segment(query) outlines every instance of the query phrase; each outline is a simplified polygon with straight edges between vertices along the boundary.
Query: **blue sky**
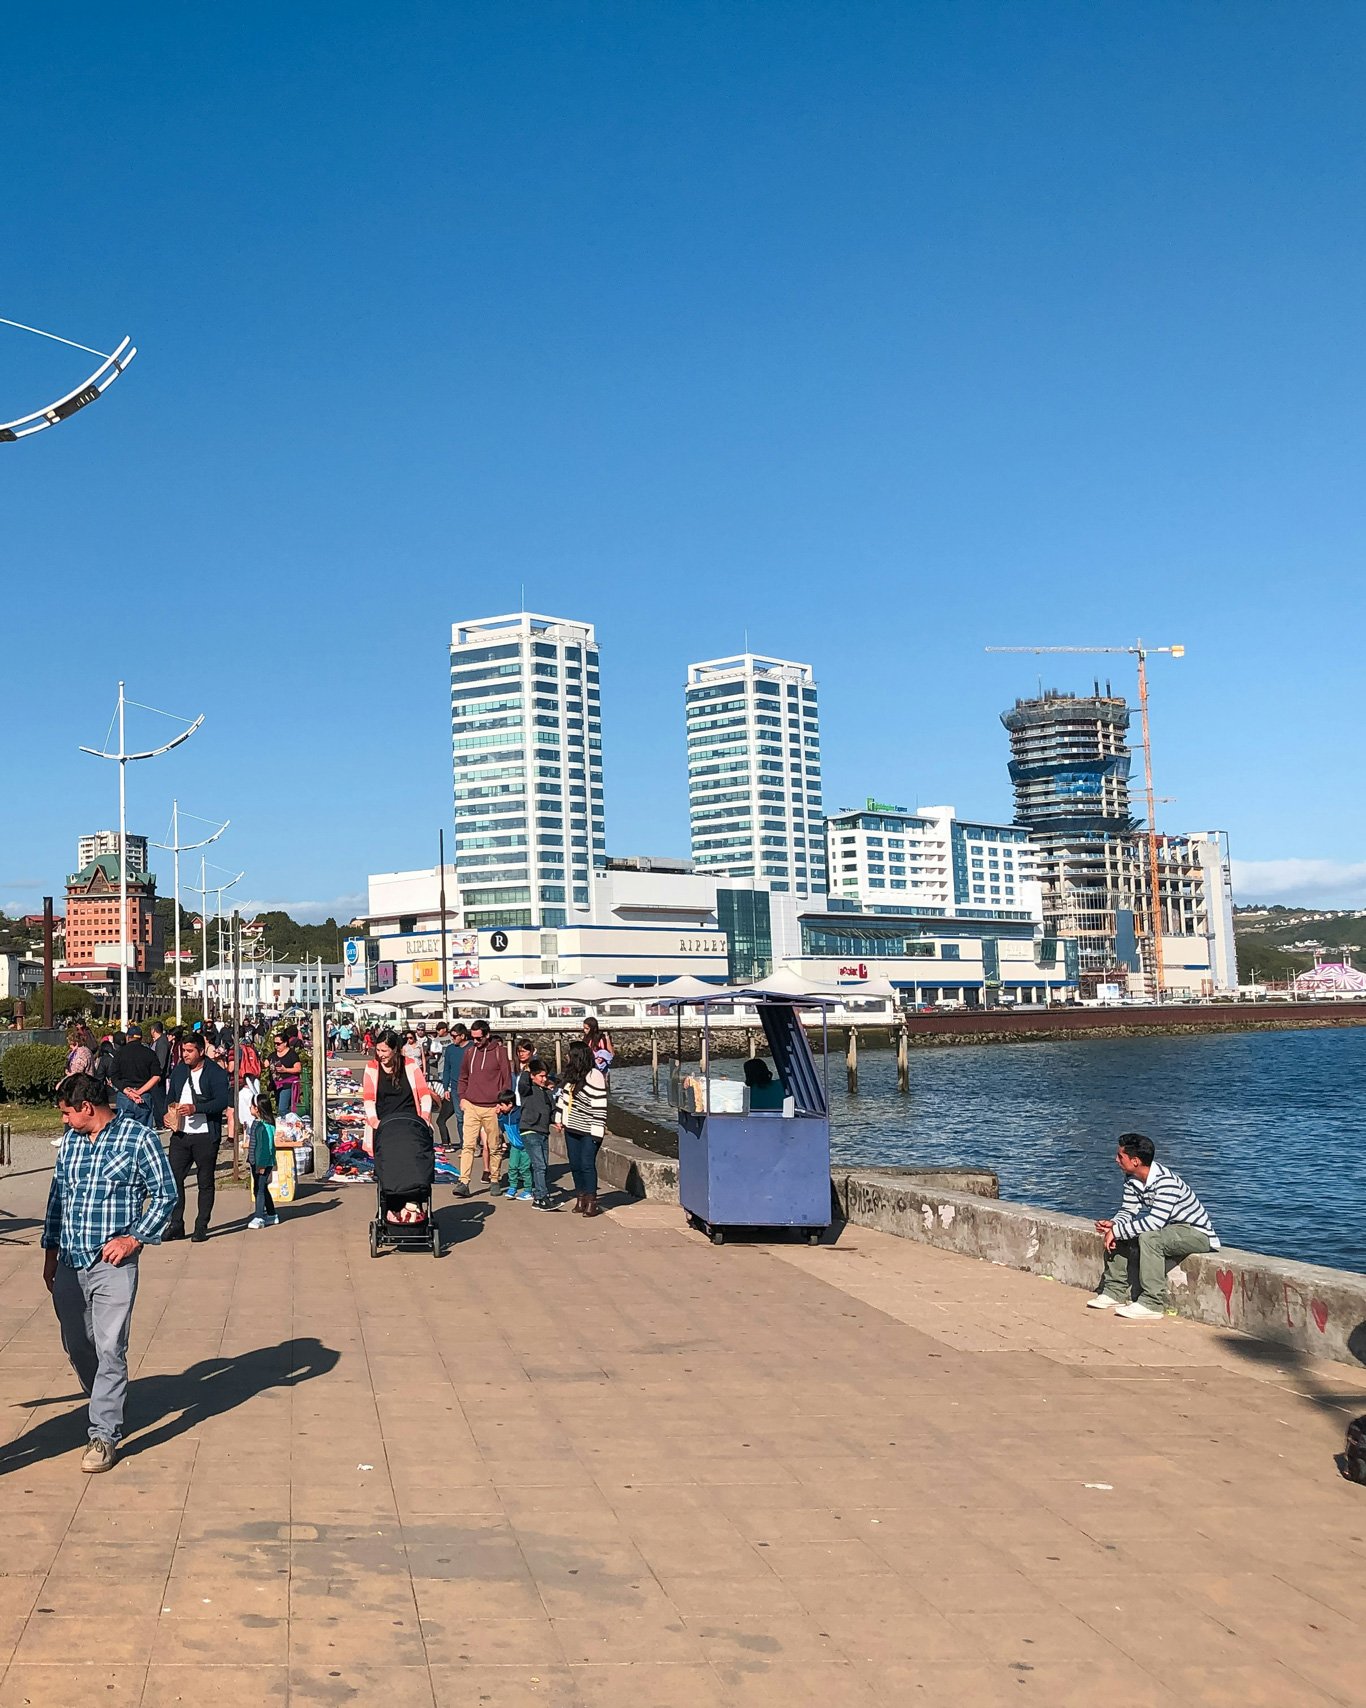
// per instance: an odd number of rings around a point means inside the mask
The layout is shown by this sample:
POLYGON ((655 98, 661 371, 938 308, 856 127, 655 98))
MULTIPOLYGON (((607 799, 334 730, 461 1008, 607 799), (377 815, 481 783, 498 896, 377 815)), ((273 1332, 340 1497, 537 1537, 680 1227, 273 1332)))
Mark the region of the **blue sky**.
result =
MULTIPOLYGON (((821 683, 827 804, 878 797, 1009 816, 1002 708, 1037 685, 1087 686, 1090 662, 988 656, 989 643, 1183 642, 1185 660, 1154 663, 1154 744, 1164 826, 1229 830, 1243 898, 1366 902, 1366 814, 1358 774, 1366 248, 1361 202, 1366 12, 1347 4, 654 4, 503 4, 31 8, 6 22, 6 278, 0 312, 106 348, 131 331, 142 353, 104 401, 61 428, 0 451, 6 692, 0 906, 29 908, 64 881, 78 831, 114 821, 114 770, 76 753, 103 736, 120 673, 136 699, 208 720, 184 750, 130 773, 130 827, 162 835, 174 792, 189 811, 235 821, 218 855, 249 899, 311 914, 356 906, 367 872, 430 863, 450 806, 445 647, 453 619, 527 606, 596 621, 602 646, 609 847, 617 851, 687 851, 681 685, 687 661, 753 647, 815 663, 821 683)), ((83 377, 85 357, 0 328, 0 416, 23 413, 83 377)))

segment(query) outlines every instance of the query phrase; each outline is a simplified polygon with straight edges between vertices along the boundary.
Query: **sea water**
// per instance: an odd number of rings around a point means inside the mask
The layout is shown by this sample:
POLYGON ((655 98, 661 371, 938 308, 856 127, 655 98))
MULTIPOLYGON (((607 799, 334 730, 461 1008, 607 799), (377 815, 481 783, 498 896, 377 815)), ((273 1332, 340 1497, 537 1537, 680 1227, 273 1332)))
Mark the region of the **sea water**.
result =
MULTIPOLYGON (((998 1173, 1001 1197, 1090 1217, 1114 1214, 1123 1184, 1113 1159, 1119 1133, 1142 1131, 1154 1140, 1159 1158, 1182 1174, 1207 1206, 1223 1244, 1313 1263, 1366 1272, 1366 1028, 1339 1029, 917 1048, 910 1052, 911 1094, 898 1095, 891 1051, 861 1051, 858 1096, 847 1094, 843 1056, 832 1056, 829 1066, 833 1161, 875 1165, 982 1167, 998 1173)), ((612 1098, 662 1124, 673 1125, 663 1071, 660 1100, 651 1097, 649 1068, 622 1066, 612 1070, 612 1098)), ((739 1062, 716 1062, 715 1071, 738 1076, 739 1062)))

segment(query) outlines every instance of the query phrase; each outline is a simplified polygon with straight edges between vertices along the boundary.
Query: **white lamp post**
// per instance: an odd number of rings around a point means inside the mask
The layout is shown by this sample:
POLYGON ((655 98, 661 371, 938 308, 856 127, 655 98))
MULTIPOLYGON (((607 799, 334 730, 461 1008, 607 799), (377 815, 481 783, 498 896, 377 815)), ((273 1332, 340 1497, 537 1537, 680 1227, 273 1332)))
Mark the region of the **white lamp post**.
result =
MULTIPOLYGON (((126 1031, 128 1023, 128 954, 129 950, 127 904, 126 764, 130 762, 149 759, 162 755, 187 740, 204 722, 203 713, 171 741, 151 750, 130 753, 125 748, 125 683, 119 681, 117 715, 119 744, 117 753, 82 746, 79 750, 93 756, 117 761, 119 769, 120 958, 120 1029, 126 1031)), ((149 707, 139 707, 163 716, 172 716, 149 707)))
POLYGON ((231 821, 226 821, 214 831, 212 835, 200 841, 184 844, 179 843, 179 823, 178 800, 173 800, 171 843, 155 845, 174 852, 174 885, 175 1017, 177 1028, 181 1026, 183 1018, 183 995, 181 983, 181 941, 180 872, 179 859, 181 852, 207 847, 226 831, 231 821))

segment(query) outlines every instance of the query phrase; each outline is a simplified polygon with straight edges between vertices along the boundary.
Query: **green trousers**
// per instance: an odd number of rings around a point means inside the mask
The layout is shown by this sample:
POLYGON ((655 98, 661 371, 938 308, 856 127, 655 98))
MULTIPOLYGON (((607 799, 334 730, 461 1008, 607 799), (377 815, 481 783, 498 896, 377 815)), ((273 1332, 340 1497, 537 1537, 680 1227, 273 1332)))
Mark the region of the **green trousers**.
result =
POLYGON ((510 1147, 508 1155, 508 1189, 532 1190, 532 1171, 530 1158, 524 1149, 510 1147))
POLYGON ((1119 1301, 1130 1298, 1134 1271, 1136 1266, 1140 1302, 1157 1309, 1165 1309, 1167 1302, 1167 1272, 1186 1256, 1211 1250, 1208 1234, 1185 1223, 1170 1223, 1160 1229, 1140 1234, 1137 1239, 1118 1241, 1113 1252, 1107 1255, 1100 1292, 1119 1301))

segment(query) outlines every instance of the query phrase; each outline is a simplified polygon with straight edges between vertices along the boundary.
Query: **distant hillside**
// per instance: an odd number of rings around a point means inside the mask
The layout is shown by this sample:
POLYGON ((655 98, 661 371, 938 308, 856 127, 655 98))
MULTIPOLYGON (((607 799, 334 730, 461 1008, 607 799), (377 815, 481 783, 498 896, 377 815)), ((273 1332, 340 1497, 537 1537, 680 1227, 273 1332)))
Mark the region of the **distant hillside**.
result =
POLYGON ((1234 920, 1240 982, 1292 977, 1312 967, 1317 952, 1321 960, 1347 960, 1366 969, 1366 912, 1280 907, 1269 908, 1237 907, 1234 920))

